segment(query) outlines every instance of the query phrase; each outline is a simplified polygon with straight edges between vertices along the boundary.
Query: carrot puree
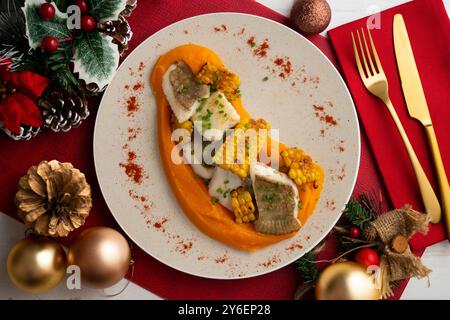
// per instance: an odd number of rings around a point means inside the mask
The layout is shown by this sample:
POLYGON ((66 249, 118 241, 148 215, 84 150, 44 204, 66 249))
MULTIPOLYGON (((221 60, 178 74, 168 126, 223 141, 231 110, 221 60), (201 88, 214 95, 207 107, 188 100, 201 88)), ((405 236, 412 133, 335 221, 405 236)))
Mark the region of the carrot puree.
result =
MULTIPOLYGON (((294 236, 295 232, 282 235, 270 235, 257 232, 252 224, 235 224, 233 212, 218 204, 212 204, 207 187, 203 181, 195 175, 190 165, 186 164, 175 165, 171 159, 171 153, 175 143, 171 141, 171 129, 170 120, 171 110, 162 89, 162 77, 171 64, 179 60, 184 61, 191 68, 194 73, 198 73, 206 62, 218 66, 223 66, 221 59, 210 49, 196 45, 190 44, 180 46, 161 56, 154 67, 151 77, 152 86, 155 93, 158 111, 158 129, 160 154, 166 175, 180 205, 187 216, 202 232, 214 239, 230 246, 247 251, 254 251, 294 236)), ((299 188, 299 193, 302 205, 298 213, 299 220, 304 224, 313 211, 319 199, 324 179, 323 169, 321 173, 319 188, 314 189, 311 183, 299 188)), ((235 99, 232 103, 242 119, 251 117, 242 104, 241 99, 235 99)), ((287 147, 280 143, 280 152, 287 147)))

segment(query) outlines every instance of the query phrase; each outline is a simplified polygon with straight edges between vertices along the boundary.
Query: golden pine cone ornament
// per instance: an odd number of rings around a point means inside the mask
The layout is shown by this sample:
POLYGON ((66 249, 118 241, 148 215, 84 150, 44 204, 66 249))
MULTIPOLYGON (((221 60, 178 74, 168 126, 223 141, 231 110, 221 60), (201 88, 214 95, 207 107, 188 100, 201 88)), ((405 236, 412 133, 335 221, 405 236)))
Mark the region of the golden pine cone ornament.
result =
POLYGON ((59 237, 65 237, 73 230, 78 228, 84 224, 92 206, 91 190, 90 186, 86 181, 85 175, 75 168, 69 163, 62 163, 56 160, 48 161, 43 161, 36 166, 32 166, 28 171, 26 175, 20 178, 18 185, 18 190, 15 197, 15 202, 18 209, 18 215, 25 223, 29 227, 33 228, 36 233, 46 236, 59 237))

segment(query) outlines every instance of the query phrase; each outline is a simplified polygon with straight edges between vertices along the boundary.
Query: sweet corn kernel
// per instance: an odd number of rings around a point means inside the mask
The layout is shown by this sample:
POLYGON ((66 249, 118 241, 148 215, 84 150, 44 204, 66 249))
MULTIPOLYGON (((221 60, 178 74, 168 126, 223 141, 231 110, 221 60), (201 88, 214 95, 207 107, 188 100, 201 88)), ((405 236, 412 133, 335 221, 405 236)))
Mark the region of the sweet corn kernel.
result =
POLYGON ((235 99, 240 95, 239 91, 240 81, 239 77, 235 74, 226 69, 224 66, 218 67, 212 64, 206 63, 197 75, 197 78, 201 83, 209 85, 214 86, 216 90, 224 93, 227 99, 231 101, 235 99))
POLYGON ((231 197, 231 201, 235 218, 235 222, 240 224, 241 223, 245 223, 257 220, 256 219, 255 214, 255 206, 252 198, 250 193, 247 189, 243 187, 239 187, 230 193, 231 197))
POLYGON ((303 184, 312 182, 316 183, 319 178, 319 172, 314 163, 311 157, 302 150, 298 148, 290 148, 285 150, 280 153, 281 159, 281 171, 287 173, 292 180, 299 186, 303 185, 303 184))
POLYGON ((263 119, 253 120, 255 119, 243 119, 236 125, 235 129, 238 130, 246 131, 251 129, 256 131, 256 133, 261 133, 256 135, 256 143, 250 143, 251 138, 245 137, 245 154, 243 163, 238 163, 239 156, 238 154, 238 142, 239 144, 238 136, 234 135, 228 136, 226 141, 218 150, 214 158, 215 163, 220 167, 226 170, 230 170, 231 171, 243 179, 248 175, 251 160, 257 160, 249 158, 255 155, 258 155, 262 147, 266 145, 268 132, 270 129, 270 125, 263 119), (227 144, 229 144, 228 139, 234 139, 233 143, 234 150, 231 154, 232 158, 227 154, 226 149, 227 144), (263 129, 267 131, 266 133, 258 131, 263 129))

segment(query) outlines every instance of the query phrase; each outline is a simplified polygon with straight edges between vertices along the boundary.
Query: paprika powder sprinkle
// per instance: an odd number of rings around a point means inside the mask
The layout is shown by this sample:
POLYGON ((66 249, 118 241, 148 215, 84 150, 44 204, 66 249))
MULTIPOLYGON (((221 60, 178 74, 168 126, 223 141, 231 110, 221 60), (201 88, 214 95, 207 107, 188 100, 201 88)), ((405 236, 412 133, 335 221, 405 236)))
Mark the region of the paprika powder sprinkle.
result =
POLYGON ((336 119, 332 116, 326 113, 324 106, 320 105, 313 105, 313 108, 315 111, 314 115, 322 122, 326 123, 326 124, 331 126, 335 126, 338 124, 336 119))
POLYGON ((254 55, 255 55, 262 58, 267 57, 267 53, 269 48, 270 48, 268 41, 268 39, 265 39, 263 43, 257 47, 254 51, 254 55))
POLYGON ((143 83, 139 81, 140 82, 138 82, 131 88, 135 91, 140 91, 144 88, 144 84, 143 83))
POLYGON ((137 157, 136 153, 133 151, 128 151, 128 155, 127 162, 118 164, 125 170, 126 175, 135 183, 137 184, 141 184, 144 178, 142 166, 138 165, 135 161, 137 157))
POLYGON ((134 116, 134 114, 138 111, 140 107, 136 96, 130 96, 126 101, 126 105, 129 117, 134 116))

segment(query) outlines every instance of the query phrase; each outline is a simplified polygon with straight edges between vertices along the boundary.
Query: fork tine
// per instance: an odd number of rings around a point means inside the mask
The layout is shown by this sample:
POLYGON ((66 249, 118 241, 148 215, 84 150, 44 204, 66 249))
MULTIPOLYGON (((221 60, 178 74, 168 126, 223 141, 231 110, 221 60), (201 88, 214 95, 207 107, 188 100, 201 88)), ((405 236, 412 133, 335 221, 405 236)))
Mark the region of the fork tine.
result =
POLYGON ((366 77, 362 67, 360 58, 358 52, 354 36, 353 32, 351 32, 352 39, 354 52, 355 56, 355 58, 358 70, 362 79, 365 79, 366 77))
POLYGON ((378 56, 377 51, 372 38, 371 33, 369 28, 367 27, 368 34, 371 45, 372 50, 375 60, 378 71, 379 73, 383 72, 382 66, 378 56))
POLYGON ((361 31, 364 44, 365 49, 367 54, 367 58, 371 67, 372 73, 375 75, 377 72, 374 66, 371 53, 370 52, 366 39, 365 35, 364 30, 365 29, 361 28, 361 31))
POLYGON ((367 75, 367 77, 370 77, 372 75, 370 71, 369 66, 368 66, 364 51, 362 44, 361 39, 359 32, 359 30, 356 31, 357 35, 358 41, 361 54, 365 68, 365 71, 367 75))

